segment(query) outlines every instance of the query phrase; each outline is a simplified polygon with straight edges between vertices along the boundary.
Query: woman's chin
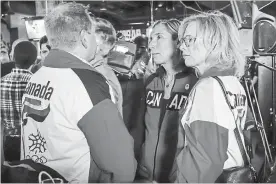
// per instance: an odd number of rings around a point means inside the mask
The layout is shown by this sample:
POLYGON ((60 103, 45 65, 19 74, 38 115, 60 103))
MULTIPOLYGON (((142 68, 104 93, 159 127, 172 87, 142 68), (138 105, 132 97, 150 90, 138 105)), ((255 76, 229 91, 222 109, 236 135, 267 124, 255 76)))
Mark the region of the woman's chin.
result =
POLYGON ((159 65, 163 65, 167 62, 159 61, 154 61, 155 64, 159 65))
POLYGON ((188 67, 194 67, 193 63, 190 62, 185 60, 185 65, 188 67))

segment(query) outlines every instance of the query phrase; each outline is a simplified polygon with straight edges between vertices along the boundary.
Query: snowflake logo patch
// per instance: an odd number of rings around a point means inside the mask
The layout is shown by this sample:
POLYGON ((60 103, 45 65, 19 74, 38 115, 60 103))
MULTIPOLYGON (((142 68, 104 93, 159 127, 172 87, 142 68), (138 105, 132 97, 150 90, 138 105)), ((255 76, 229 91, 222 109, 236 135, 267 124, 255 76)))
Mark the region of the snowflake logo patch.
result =
POLYGON ((46 146, 45 148, 46 143, 46 139, 45 141, 44 136, 43 138, 38 130, 37 131, 37 135, 32 134, 31 133, 28 137, 29 140, 33 142, 32 143, 29 147, 30 151, 35 152, 35 154, 40 153, 44 153, 46 150, 46 146))

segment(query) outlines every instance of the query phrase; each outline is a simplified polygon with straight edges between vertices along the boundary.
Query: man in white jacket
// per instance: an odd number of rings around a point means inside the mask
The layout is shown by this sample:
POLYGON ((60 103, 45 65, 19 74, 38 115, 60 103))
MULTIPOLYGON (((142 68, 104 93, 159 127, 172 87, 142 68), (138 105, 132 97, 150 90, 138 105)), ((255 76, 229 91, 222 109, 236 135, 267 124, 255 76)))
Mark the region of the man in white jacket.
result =
POLYGON ((133 141, 126 128, 117 107, 111 100, 109 86, 105 78, 94 69, 88 62, 94 58, 97 48, 94 25, 84 6, 77 3, 62 3, 53 9, 45 18, 45 26, 47 35, 51 48, 52 48, 39 71, 35 73, 28 84, 23 98, 22 121, 22 126, 21 159, 30 159, 48 166, 60 173, 68 182, 92 183, 101 182, 133 182, 137 163, 134 156, 133 141))

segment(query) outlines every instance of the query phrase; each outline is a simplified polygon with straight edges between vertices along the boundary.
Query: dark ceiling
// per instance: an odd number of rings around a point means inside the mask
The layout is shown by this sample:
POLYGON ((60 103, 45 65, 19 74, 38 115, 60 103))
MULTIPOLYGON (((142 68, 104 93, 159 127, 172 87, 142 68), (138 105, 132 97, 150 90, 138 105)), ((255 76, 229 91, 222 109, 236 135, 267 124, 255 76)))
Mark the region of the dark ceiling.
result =
MULTIPOLYGON (((90 6, 90 10, 97 16, 107 19, 113 23, 115 27, 122 27, 130 25, 132 23, 144 22, 145 24, 150 21, 151 17, 150 1, 121 1, 76 1, 90 6)), ((227 1, 207 1, 203 2, 187 1, 154 1, 153 4, 154 9, 153 14, 154 19, 177 18, 182 18, 186 15, 193 13, 195 13, 195 11, 189 9, 185 9, 183 5, 189 6, 195 9, 204 11, 214 9, 219 9, 230 3, 227 1)), ((34 16, 36 12, 35 7, 35 1, 1 1, 1 9, 2 14, 9 13, 7 14, 12 14, 13 12, 22 13, 34 16)), ((229 5, 224 11, 231 13, 231 8, 229 5)))
MULTIPOLYGON (((97 16, 110 20, 115 26, 120 27, 129 25, 135 23, 144 22, 145 24, 151 20, 151 1, 90 1, 77 1, 85 4, 89 4, 92 12, 97 16)), ((159 19, 178 18, 182 18, 190 14, 196 13, 195 11, 184 7, 187 6, 197 10, 204 11, 215 9, 219 9, 227 6, 223 11, 231 15, 232 14, 231 7, 229 1, 176 1, 153 1, 153 14, 154 20, 159 19)))
MULTIPOLYGON (((109 19, 111 21, 116 25, 124 26, 133 23, 143 22, 146 23, 151 20, 151 1, 108 1, 104 2, 100 1, 91 1, 93 2, 85 1, 79 1, 85 4, 89 4, 92 12, 97 16, 109 19), (103 6, 107 10, 102 10, 103 6)), ((185 10, 184 6, 178 1, 154 1, 153 4, 154 9, 153 10, 153 15, 154 19, 177 18, 183 18, 185 14, 195 13, 193 10, 185 10)), ((203 11, 212 9, 205 5, 199 4, 199 8, 196 4, 195 1, 183 1, 184 5, 190 6, 196 9, 201 8, 203 11)))
MULTIPOLYGON (((97 16, 108 19, 117 29, 132 25, 133 27, 133 23, 143 22, 145 26, 151 19, 151 7, 150 9, 151 1, 127 1, 121 0, 123 1, 76 1, 90 6, 90 11, 97 16)), ((230 5, 230 1, 153 1, 153 14, 154 20, 158 19, 179 18, 181 19, 190 14, 196 13, 196 11, 184 7, 188 6, 196 10, 204 11, 211 10, 217 10, 223 8, 222 12, 226 13, 232 16, 232 10, 230 5)), ((14 12, 28 14, 34 16, 36 11, 35 8, 35 1, 1 1, 1 10, 2 14, 6 13, 11 14, 14 12)), ((270 11, 276 12, 275 2, 269 6, 270 11)), ((270 1, 257 1, 258 6, 262 6, 270 1)))

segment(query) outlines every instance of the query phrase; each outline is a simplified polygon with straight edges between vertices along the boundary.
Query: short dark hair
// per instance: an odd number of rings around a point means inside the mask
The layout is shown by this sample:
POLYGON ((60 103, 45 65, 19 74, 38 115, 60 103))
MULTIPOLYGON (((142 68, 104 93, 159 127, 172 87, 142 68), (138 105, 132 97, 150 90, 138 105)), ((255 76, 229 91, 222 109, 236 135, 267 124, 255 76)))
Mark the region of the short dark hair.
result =
POLYGON ((14 49, 14 59, 16 67, 23 69, 27 69, 36 61, 37 55, 37 51, 36 47, 30 42, 28 41, 24 41, 17 44, 14 49))
POLYGON ((133 41, 137 46, 137 48, 143 47, 147 48, 148 46, 148 37, 144 36, 140 35, 142 36, 137 36, 133 41))
MULTIPOLYGON (((40 39, 40 50, 43 43, 44 44, 48 43, 48 39, 46 35, 44 36, 40 39)), ((50 48, 49 49, 50 51, 50 48)))

